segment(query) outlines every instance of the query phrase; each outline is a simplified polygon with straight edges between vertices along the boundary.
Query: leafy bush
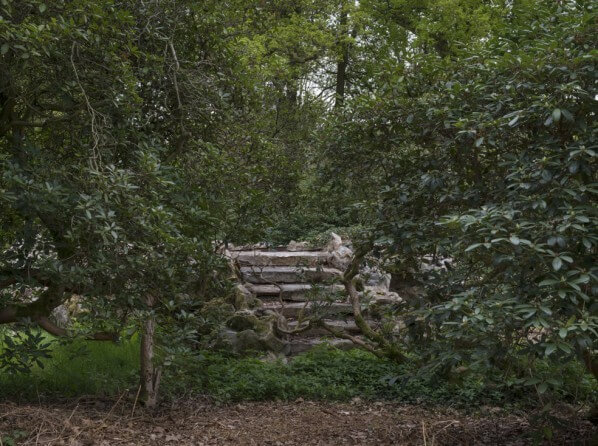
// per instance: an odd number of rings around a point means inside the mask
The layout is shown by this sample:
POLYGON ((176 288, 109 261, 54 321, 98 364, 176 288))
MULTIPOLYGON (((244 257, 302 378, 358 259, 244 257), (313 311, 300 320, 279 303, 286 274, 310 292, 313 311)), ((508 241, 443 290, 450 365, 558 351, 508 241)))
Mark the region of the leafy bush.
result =
MULTIPOLYGON (((346 400, 357 397, 364 399, 394 401, 404 403, 448 404, 462 407, 504 403, 519 405, 537 405, 536 393, 522 392, 517 388, 503 384, 504 380, 491 379, 485 370, 478 370, 465 376, 460 380, 450 380, 418 374, 420 361, 415 357, 405 364, 398 365, 392 361, 382 359, 362 350, 341 351, 323 346, 292 359, 288 364, 278 361, 264 361, 254 358, 238 358, 206 353, 201 358, 180 365, 171 370, 166 385, 171 396, 180 395, 185 392, 207 394, 221 401, 264 400, 274 399, 291 400, 298 398, 322 400, 346 400)), ((583 377, 583 368, 575 364, 569 364, 563 368, 564 385, 554 397, 566 401, 576 402, 591 401, 598 387, 596 382, 583 377)), ((542 363, 538 373, 554 372, 556 364, 542 363)))
MULTIPOLYGON (((332 161, 337 176, 328 175, 340 190, 345 185, 351 197, 364 197, 355 207, 369 217, 369 243, 379 246, 388 267, 401 283, 418 286, 422 293, 410 301, 410 310, 394 315, 408 321, 408 334, 402 339, 405 348, 425 353, 430 370, 449 375, 464 367, 509 371, 514 364, 532 362, 535 357, 562 362, 580 359, 592 373, 598 374, 596 351, 598 340, 598 272, 595 260, 598 246, 597 177, 596 161, 597 131, 595 112, 596 53, 595 12, 590 1, 515 3, 508 19, 494 34, 464 49, 458 57, 442 59, 432 54, 413 54, 409 67, 387 73, 395 81, 354 101, 349 120, 333 126, 330 138, 336 138, 332 161), (420 267, 426 256, 451 261, 447 272, 420 267)), ((563 385, 558 372, 541 378, 521 369, 522 385, 535 385, 540 394, 563 385)))

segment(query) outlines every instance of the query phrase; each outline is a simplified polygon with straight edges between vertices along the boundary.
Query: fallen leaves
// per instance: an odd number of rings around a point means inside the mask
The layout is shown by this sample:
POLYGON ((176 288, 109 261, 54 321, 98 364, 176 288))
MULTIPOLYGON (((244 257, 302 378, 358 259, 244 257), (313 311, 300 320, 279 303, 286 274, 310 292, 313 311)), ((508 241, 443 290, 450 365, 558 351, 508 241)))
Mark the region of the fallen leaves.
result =
MULTIPOLYGON (((22 432, 23 436, 12 443, 26 445, 102 446, 135 445, 194 445, 198 446, 239 445, 303 446, 312 445, 426 445, 431 446, 468 444, 485 445, 528 445, 533 430, 527 418, 503 413, 496 408, 489 408, 480 415, 472 416, 454 410, 406 406, 381 402, 370 403, 355 399, 348 403, 318 402, 309 401, 244 403, 232 405, 216 405, 204 400, 181 401, 152 413, 138 408, 135 416, 131 416, 133 402, 122 400, 118 405, 111 401, 100 401, 96 400, 38 405, 0 404, 0 438, 14 432, 22 432)), ((568 413, 562 429, 553 433, 553 444, 564 444, 588 440, 597 432, 591 423, 568 413)))

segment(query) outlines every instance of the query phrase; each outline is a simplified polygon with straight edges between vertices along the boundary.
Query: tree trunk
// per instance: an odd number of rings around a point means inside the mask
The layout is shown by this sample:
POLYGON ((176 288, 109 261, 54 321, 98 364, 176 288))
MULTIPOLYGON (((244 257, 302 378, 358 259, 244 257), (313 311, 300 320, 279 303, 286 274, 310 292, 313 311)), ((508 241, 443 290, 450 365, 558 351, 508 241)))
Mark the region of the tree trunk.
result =
POLYGON ((344 9, 341 13, 339 24, 339 31, 341 42, 342 54, 341 59, 337 62, 336 78, 335 101, 334 108, 339 108, 343 106, 345 96, 346 72, 348 64, 349 54, 348 42, 345 39, 345 35, 347 28, 348 15, 347 11, 344 9))
POLYGON ((346 93, 347 79, 347 71, 349 64, 352 41, 347 39, 350 38, 354 40, 357 36, 357 28, 355 24, 351 32, 349 32, 349 8, 354 8, 358 6, 353 2, 350 2, 341 6, 342 8, 339 21, 339 28, 338 33, 341 52, 341 56, 337 63, 335 97, 334 108, 340 108, 344 105, 346 93))
MULTIPOLYGON (((159 367, 155 367, 154 362, 154 336, 156 323, 154 317, 150 314, 144 322, 141 338, 140 355, 140 401, 148 407, 153 407, 156 405, 161 375, 161 371, 159 367)), ((155 301, 153 297, 147 297, 147 304, 150 310, 155 301)))

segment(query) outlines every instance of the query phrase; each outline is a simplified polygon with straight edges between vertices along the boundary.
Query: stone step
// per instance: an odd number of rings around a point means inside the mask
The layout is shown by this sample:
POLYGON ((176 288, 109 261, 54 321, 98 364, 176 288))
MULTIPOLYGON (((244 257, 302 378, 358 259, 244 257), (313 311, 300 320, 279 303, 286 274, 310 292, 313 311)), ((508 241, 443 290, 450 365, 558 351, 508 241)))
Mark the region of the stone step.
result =
MULTIPOLYGON (((324 322, 328 325, 335 329, 344 331, 352 335, 360 334, 360 330, 353 319, 343 320, 335 320, 325 319, 324 322)), ((327 336, 332 336, 331 332, 320 326, 314 326, 300 333, 293 335, 294 336, 304 337, 327 336)), ((297 326, 297 321, 288 321, 288 329, 293 331, 297 326)))
POLYGON ((354 348, 358 348, 360 347, 352 342, 352 341, 344 339, 337 339, 307 338, 297 338, 289 343, 290 350, 289 355, 296 355, 310 350, 315 347, 323 344, 327 344, 333 347, 343 350, 349 350, 354 348))
POLYGON ((322 251, 322 247, 312 247, 302 243, 297 244, 290 244, 285 246, 281 245, 273 246, 268 246, 267 244, 247 245, 241 245, 237 246, 233 245, 230 245, 225 249, 230 253, 245 251, 272 252, 291 251, 289 252, 306 251, 310 252, 315 251, 322 251))
POLYGON ((287 318, 297 318, 300 314, 307 315, 312 314, 316 311, 328 316, 335 315, 333 316, 352 315, 352 308, 349 303, 341 302, 324 303, 308 302, 303 303, 299 302, 287 303, 283 304, 277 301, 265 301, 258 311, 263 313, 267 311, 275 311, 287 318))
POLYGON ((340 299, 345 297, 345 287, 339 284, 335 285, 324 285, 315 287, 310 284, 282 284, 278 285, 264 284, 251 284, 249 283, 245 286, 259 298, 271 299, 280 297, 284 300, 295 301, 305 301, 315 298, 329 297, 332 293, 340 299))
POLYGON ((231 258, 236 259, 240 266, 301 266, 312 267, 328 263, 331 258, 331 253, 324 251, 253 251, 240 251, 231 253, 231 258))
POLYGON ((340 270, 333 268, 307 268, 283 266, 267 266, 263 267, 241 267, 241 272, 245 281, 255 284, 292 283, 322 282, 337 278, 341 278, 342 274, 340 270))

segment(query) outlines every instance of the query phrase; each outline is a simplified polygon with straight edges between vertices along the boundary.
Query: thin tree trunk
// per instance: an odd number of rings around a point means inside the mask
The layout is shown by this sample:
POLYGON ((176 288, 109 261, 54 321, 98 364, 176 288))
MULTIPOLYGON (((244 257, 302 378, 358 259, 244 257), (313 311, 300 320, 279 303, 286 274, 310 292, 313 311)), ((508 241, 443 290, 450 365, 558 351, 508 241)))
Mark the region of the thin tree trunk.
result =
MULTIPOLYGON (((141 385, 140 400, 148 407, 153 407, 156 405, 161 375, 161 371, 159 367, 155 367, 154 362, 154 338, 156 323, 153 315, 149 315, 144 322, 141 338, 140 355, 140 387, 141 385)), ((147 305, 151 310, 156 300, 152 297, 147 297, 147 305)))
MULTIPOLYGON (((347 72, 350 61, 350 56, 352 41, 346 39, 349 37, 354 40, 357 36, 357 28, 355 24, 351 32, 349 32, 349 13, 346 5, 343 3, 339 23, 339 36, 342 53, 341 57, 337 63, 335 97, 335 108, 340 108, 344 105, 345 101, 347 81, 347 72)), ((357 7, 355 3, 351 2, 352 7, 357 7)))
POLYGON ((342 56, 337 64, 335 98, 335 108, 339 108, 343 106, 345 96, 346 72, 348 64, 349 54, 348 42, 345 39, 345 35, 347 27, 348 14, 344 7, 340 17, 339 27, 342 50, 342 56))

